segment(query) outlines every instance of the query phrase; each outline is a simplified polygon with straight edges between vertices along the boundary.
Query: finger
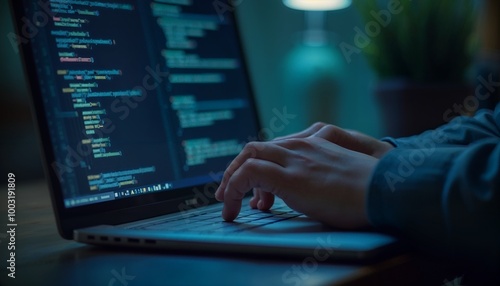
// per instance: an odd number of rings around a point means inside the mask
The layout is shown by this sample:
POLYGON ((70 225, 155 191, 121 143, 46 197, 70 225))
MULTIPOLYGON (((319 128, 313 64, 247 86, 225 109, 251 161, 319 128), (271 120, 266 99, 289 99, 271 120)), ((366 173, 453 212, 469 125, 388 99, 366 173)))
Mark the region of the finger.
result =
POLYGON ((271 143, 267 142, 252 142, 247 144, 240 154, 233 160, 226 170, 224 174, 218 189, 216 192, 216 199, 220 201, 224 201, 224 192, 228 181, 231 177, 247 160, 252 158, 265 160, 282 166, 286 165, 286 163, 289 157, 288 152, 286 149, 271 143))
POLYGON ((272 140, 275 141, 284 140, 288 139, 297 138, 305 138, 310 136, 318 131, 325 126, 326 126, 326 124, 321 122, 317 122, 306 129, 300 132, 292 134, 286 136, 278 137, 272 140))
POLYGON ((270 143, 262 142, 252 142, 248 143, 238 156, 233 160, 226 170, 216 193, 216 199, 220 201, 224 201, 224 193, 227 183, 229 179, 246 160, 253 158, 265 160, 276 163, 282 166, 284 166, 288 158, 287 150, 283 148, 270 143))
POLYGON ((279 182, 283 180, 285 176, 285 169, 281 166, 275 163, 259 159, 250 158, 233 174, 227 184, 224 194, 224 207, 222 213, 223 218, 227 221, 233 221, 238 215, 241 209, 241 202, 247 192, 253 188, 259 188, 265 192, 276 192, 279 182))
POLYGON ((260 198, 261 192, 259 188, 254 188, 253 191, 254 196, 250 199, 249 203, 251 208, 256 209, 257 209, 257 205, 260 200, 260 198))
POLYGON ((366 146, 365 150, 361 151, 364 153, 380 159, 384 155, 395 147, 393 145, 387 142, 382 141, 367 135, 354 130, 345 130, 348 132, 358 141, 360 145, 366 146))
POLYGON ((275 196, 272 193, 263 191, 264 190, 259 189, 260 193, 260 199, 258 203, 257 202, 257 207, 259 210, 266 211, 270 209, 273 205, 275 200, 275 196))
POLYGON ((253 191, 254 195, 250 201, 249 203, 251 208, 255 209, 264 210, 268 210, 272 207, 274 203, 275 197, 274 195, 268 192, 263 191, 261 188, 254 188, 253 191))
POLYGON ((392 144, 378 140, 372 137, 356 131, 344 129, 334 126, 329 125, 324 127, 310 137, 318 137, 322 138, 347 149, 368 155, 376 158, 380 158, 395 147, 392 144))
POLYGON ((331 125, 327 125, 329 126, 325 126, 309 137, 317 137, 322 138, 330 142, 350 150, 370 155, 373 153, 373 143, 363 141, 356 133, 331 125))
POLYGON ((347 141, 352 141, 352 135, 348 132, 343 129, 333 125, 326 125, 321 128, 316 132, 309 137, 319 137, 329 141, 338 145, 342 145, 340 144, 347 141))

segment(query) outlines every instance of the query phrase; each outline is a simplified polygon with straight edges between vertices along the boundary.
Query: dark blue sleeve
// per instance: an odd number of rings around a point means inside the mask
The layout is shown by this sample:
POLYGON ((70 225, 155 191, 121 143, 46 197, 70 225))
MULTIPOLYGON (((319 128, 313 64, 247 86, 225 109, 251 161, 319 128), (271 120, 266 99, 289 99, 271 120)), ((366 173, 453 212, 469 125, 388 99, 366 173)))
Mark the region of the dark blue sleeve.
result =
POLYGON ((368 195, 368 214, 373 225, 394 230, 413 239, 417 244, 429 250, 483 262, 496 267, 500 265, 500 107, 493 113, 483 113, 472 119, 463 118, 460 124, 456 125, 456 120, 441 128, 438 136, 430 132, 414 137, 393 141, 398 146, 381 159, 373 175, 368 195))
POLYGON ((396 139, 392 138, 385 138, 382 140, 389 142, 397 147, 410 148, 429 148, 429 146, 464 145, 468 145, 479 140, 493 138, 500 138, 500 103, 494 112, 487 110, 480 111, 475 117, 458 117, 437 129, 428 131, 416 136, 396 139))

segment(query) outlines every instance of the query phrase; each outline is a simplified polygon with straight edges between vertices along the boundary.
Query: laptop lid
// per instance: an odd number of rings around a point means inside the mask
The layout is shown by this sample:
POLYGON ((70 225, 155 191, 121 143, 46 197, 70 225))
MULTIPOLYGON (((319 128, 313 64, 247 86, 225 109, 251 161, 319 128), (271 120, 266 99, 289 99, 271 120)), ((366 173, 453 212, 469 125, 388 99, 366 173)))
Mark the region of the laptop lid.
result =
POLYGON ((8 35, 13 48, 22 52, 32 93, 32 100, 42 144, 45 164, 59 231, 64 238, 71 239, 74 229, 100 224, 118 224, 209 204, 215 201, 213 194, 225 168, 246 143, 257 138, 259 127, 256 110, 240 41, 233 7, 224 1, 172 0, 81 1, 77 0, 10 0, 18 33, 8 35))

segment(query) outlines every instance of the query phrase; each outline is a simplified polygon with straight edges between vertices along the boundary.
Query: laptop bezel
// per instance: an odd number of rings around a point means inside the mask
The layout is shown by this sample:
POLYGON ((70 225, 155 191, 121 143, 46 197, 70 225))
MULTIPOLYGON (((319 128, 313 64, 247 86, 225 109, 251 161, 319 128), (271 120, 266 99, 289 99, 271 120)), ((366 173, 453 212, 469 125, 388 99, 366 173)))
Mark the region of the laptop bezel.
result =
MULTIPOLYGON (((19 50, 23 63, 23 69, 27 79, 30 93, 30 103, 41 149, 42 161, 49 189, 58 230, 61 236, 66 239, 73 239, 73 230, 81 228, 105 224, 115 225, 172 213, 179 211, 187 200, 197 199, 199 204, 188 206, 193 208, 206 206, 217 202, 213 196, 213 184, 217 184, 217 180, 205 184, 188 187, 173 191, 167 191, 123 199, 118 202, 106 202, 90 205, 68 208, 64 207, 62 187, 55 171, 51 166, 56 157, 51 143, 48 122, 41 92, 41 88, 35 66, 35 61, 33 53, 32 42, 37 36, 30 40, 19 45, 19 50), (201 201, 199 197, 200 193, 205 195, 201 201)), ((225 12, 224 16, 231 17, 234 24, 237 42, 239 46, 241 57, 241 67, 248 85, 249 100, 257 129, 255 134, 248 134, 256 138, 261 128, 251 77, 249 71, 237 16, 236 7, 225 12)), ((17 35, 22 35, 23 20, 26 16, 24 12, 24 5, 26 1, 9 0, 13 20, 17 35)), ((232 1, 226 1, 227 5, 231 5, 232 1)), ((38 1, 30 1, 34 4, 38 1)))

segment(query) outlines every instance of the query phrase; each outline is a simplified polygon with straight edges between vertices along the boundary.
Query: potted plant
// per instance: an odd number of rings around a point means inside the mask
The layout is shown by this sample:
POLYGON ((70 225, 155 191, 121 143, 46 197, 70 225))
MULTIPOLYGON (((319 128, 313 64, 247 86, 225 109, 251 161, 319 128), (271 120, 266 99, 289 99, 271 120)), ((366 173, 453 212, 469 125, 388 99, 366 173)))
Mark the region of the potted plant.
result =
POLYGON ((412 135, 441 125, 450 119, 447 110, 453 109, 455 104, 462 104, 465 97, 472 94, 472 90, 466 79, 467 72, 475 56, 476 29, 477 15, 473 0, 421 0, 415 1, 409 0, 391 1, 392 9, 387 10, 387 5, 382 6, 378 0, 357 0, 356 5, 369 30, 376 20, 380 23, 379 30, 371 31, 371 42, 362 49, 368 61, 378 75, 380 80, 375 89, 375 94, 379 103, 386 135, 399 137, 412 135))

